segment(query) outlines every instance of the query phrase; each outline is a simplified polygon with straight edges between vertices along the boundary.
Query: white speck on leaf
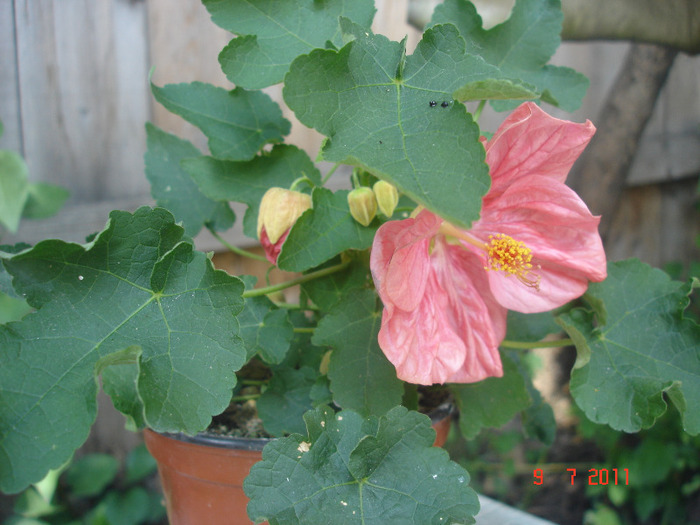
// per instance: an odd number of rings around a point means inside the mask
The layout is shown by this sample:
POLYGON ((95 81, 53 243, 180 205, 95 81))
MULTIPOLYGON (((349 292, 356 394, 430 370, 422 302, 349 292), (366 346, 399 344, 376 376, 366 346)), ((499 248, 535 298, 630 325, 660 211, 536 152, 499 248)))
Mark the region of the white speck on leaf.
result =
POLYGON ((437 474, 433 474, 432 477, 433 479, 437 479, 438 475, 437 474))
POLYGON ((78 280, 82 281, 84 278, 82 275, 79 275, 78 278, 78 280))
POLYGON ((458 479, 458 480, 460 483, 464 483, 465 482, 465 478, 463 476, 459 476, 458 479))
POLYGON ((339 502, 342 504, 340 505, 346 506, 348 505, 347 502, 343 501, 339 502))
POLYGON ((303 453, 308 452, 310 449, 310 443, 306 442, 301 442, 298 447, 297 450, 303 453))

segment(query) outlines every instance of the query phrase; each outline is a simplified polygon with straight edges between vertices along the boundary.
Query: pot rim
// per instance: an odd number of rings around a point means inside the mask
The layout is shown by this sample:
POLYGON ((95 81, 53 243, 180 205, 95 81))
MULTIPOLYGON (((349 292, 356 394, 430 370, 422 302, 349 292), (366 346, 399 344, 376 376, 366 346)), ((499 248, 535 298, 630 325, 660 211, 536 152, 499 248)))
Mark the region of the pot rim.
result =
MULTIPOLYGON (((268 443, 278 438, 256 438, 220 435, 202 432, 192 435, 181 433, 155 432, 161 435, 180 441, 193 444, 210 446, 233 449, 255 451, 261 451, 268 443)), ((443 419, 452 417, 455 407, 452 403, 448 402, 440 405, 427 414, 433 423, 443 419)))

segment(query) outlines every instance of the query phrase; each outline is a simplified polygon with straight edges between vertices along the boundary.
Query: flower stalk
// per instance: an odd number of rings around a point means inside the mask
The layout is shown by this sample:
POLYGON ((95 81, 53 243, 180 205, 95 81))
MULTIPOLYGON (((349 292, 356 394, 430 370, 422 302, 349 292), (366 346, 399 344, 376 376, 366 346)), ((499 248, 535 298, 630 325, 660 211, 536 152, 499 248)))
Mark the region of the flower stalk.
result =
POLYGON ((348 267, 351 261, 347 261, 336 265, 303 275, 297 278, 275 285, 249 290, 246 291, 241 295, 245 298, 255 297, 267 295, 281 291, 294 286, 339 272, 348 267))

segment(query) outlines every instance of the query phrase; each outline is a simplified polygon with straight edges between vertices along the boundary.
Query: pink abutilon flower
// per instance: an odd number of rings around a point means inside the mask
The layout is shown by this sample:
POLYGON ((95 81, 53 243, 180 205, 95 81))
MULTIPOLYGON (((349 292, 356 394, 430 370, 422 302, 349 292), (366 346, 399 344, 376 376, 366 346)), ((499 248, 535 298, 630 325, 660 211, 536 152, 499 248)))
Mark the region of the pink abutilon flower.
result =
POLYGON ((508 117, 485 147, 492 180, 491 188, 484 198, 480 217, 469 230, 460 229, 424 209, 413 218, 385 223, 376 233, 371 256, 372 275, 384 306, 379 343, 386 356, 394 364, 401 379, 420 384, 455 382, 468 383, 503 374, 498 347, 504 336, 507 309, 530 313, 550 310, 582 295, 590 281, 602 281, 606 276, 606 260, 598 230, 599 217, 594 217, 576 193, 564 184, 568 172, 596 130, 591 123, 578 124, 553 118, 533 103, 523 103, 508 117))

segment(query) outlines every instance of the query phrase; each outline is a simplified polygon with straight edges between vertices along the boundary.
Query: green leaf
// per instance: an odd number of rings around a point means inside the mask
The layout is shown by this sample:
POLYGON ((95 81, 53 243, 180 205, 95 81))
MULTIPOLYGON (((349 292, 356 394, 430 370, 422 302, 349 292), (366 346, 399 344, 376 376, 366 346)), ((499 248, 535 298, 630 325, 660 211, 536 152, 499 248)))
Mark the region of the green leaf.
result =
POLYGON ((24 243, 18 243, 14 245, 0 245, 0 291, 8 295, 13 298, 23 299, 13 288, 11 275, 6 270, 2 262, 2 260, 31 247, 31 245, 24 243))
POLYGON ((511 341, 534 342, 540 341, 549 335, 561 332, 561 328, 556 322, 551 312, 547 312, 528 314, 512 311, 508 311, 507 316, 507 328, 506 339, 511 341))
MULTIPOLYGON (((544 400, 540 392, 534 385, 532 379, 532 374, 526 360, 537 357, 532 354, 523 355, 515 351, 507 351, 508 356, 513 360, 525 382, 526 389, 531 399, 531 404, 520 414, 524 432, 527 437, 534 438, 547 445, 551 446, 556 436, 556 429, 557 425, 552 406, 544 400)), ((550 314, 548 321, 542 326, 547 326, 554 321, 550 314)), ((541 320, 539 314, 521 314, 527 317, 532 315, 541 320)), ((558 324, 553 325, 559 330, 558 324)))
POLYGON ((264 427, 267 432, 274 436, 281 436, 288 433, 304 433, 303 415, 312 408, 311 392, 319 374, 314 370, 308 367, 298 369, 280 368, 274 369, 268 388, 258 400, 256 406, 264 427))
POLYGON ((401 404, 403 393, 403 382, 397 378, 395 368, 386 358, 379 347, 377 337, 381 323, 381 310, 378 306, 377 295, 371 290, 351 289, 319 323, 312 340, 315 345, 327 345, 333 348, 330 361, 328 375, 334 402, 340 407, 354 410, 363 415, 381 415, 394 406, 401 404))
POLYGON ((5 324, 12 321, 17 321, 33 310, 23 299, 16 298, 0 291, 0 324, 5 324))
POLYGON ((145 155, 145 174, 151 185, 151 193, 157 204, 169 210, 175 216, 176 220, 181 221, 187 235, 195 236, 205 224, 211 223, 216 230, 223 231, 233 226, 235 217, 227 202, 210 199, 203 195, 189 175, 181 168, 180 163, 182 159, 201 156, 199 150, 189 142, 166 132, 147 122, 146 126, 147 138, 147 151, 145 155))
POLYGON ((469 486, 469 475, 462 467, 451 461, 444 450, 432 446, 435 434, 426 416, 397 407, 384 416, 363 420, 357 413, 347 410, 334 414, 330 409, 323 407, 305 415, 308 436, 295 435, 273 441, 264 448, 262 461, 254 465, 244 483, 244 489, 250 500, 247 513, 256 523, 267 519, 270 524, 353 524, 376 525, 394 523, 423 525, 444 523, 451 524, 475 523, 473 517, 479 510, 478 497, 469 486))
MULTIPOLYGON (((465 54, 464 42, 453 25, 437 26, 425 32, 413 55, 406 57, 403 44, 360 30, 345 20, 343 26, 355 39, 340 50, 316 50, 295 59, 285 80, 284 98, 299 120, 329 137, 323 148, 323 158, 358 166, 393 184, 412 199, 460 226, 467 227, 478 218, 482 198, 490 183, 483 145, 479 141, 479 129, 463 105, 453 99, 459 89, 467 93, 470 86, 478 87, 479 97, 486 96, 485 87, 491 86, 495 95, 500 96, 503 79, 511 87, 518 82, 514 79, 505 79, 498 68, 485 62, 478 56, 465 54)), ((523 96, 530 97, 533 93, 526 89, 523 96)))
POLYGON ((376 218, 368 227, 364 227, 351 217, 347 199, 349 191, 341 190, 334 193, 327 189, 318 187, 312 193, 313 208, 304 212, 291 229, 289 234, 283 245, 277 261, 278 267, 283 270, 300 272, 318 266, 346 250, 364 250, 371 246, 379 222, 376 218))
POLYGON ((123 492, 110 491, 101 502, 104 507, 104 514, 109 525, 138 525, 146 523, 152 511, 151 507, 153 500, 145 489, 141 487, 133 487, 123 492))
POLYGON ((78 497, 85 497, 99 495, 115 478, 119 467, 119 463, 113 456, 106 454, 90 454, 75 461, 68 469, 65 474, 65 480, 71 488, 71 493, 78 497))
POLYGON ((466 439, 474 439, 484 427, 499 427, 511 420, 518 413, 526 409, 531 403, 531 399, 528 393, 526 383, 515 362, 507 354, 501 353, 504 376, 499 378, 492 377, 473 384, 456 384, 450 385, 450 389, 453 393, 460 412, 459 426, 462 433, 466 439))
POLYGON ((155 460, 151 455, 145 445, 142 443, 131 450, 126 457, 125 462, 125 483, 132 483, 139 482, 148 476, 157 472, 157 464, 155 460))
POLYGON ((327 41, 338 47, 343 44, 338 20, 340 16, 346 17, 369 29, 375 10, 373 0, 283 0, 257 0, 253 2, 246 0, 204 0, 204 4, 216 24, 237 35, 219 55, 221 66, 228 79, 238 86, 248 89, 257 89, 281 82, 293 59, 316 48, 325 48, 327 41))
MULTIPOLYGON (((573 111, 579 108, 588 86, 587 77, 571 69, 546 64, 560 45, 560 36, 563 17, 560 0, 517 0, 508 20, 488 30, 483 29, 481 19, 473 5, 466 0, 447 0, 436 8, 429 26, 444 23, 453 23, 466 42, 466 52, 481 56, 488 63, 498 67, 505 76, 518 79, 535 87, 536 91, 542 94, 542 100, 568 111, 573 111)), ((498 110, 512 109, 516 104, 491 103, 498 110)))
POLYGON ((63 206, 70 194, 66 189, 60 186, 52 184, 39 182, 28 185, 28 196, 22 213, 22 217, 32 219, 42 219, 50 217, 56 214, 63 206))
POLYGON ((575 309, 558 317, 558 321, 574 341, 579 354, 571 378, 570 388, 574 399, 592 421, 607 424, 618 430, 633 432, 649 427, 666 411, 665 392, 682 415, 684 430, 693 435, 700 433, 700 413, 697 409, 700 403, 700 326, 683 315, 688 305, 692 285, 673 281, 663 272, 634 259, 608 265, 608 278, 600 283, 592 283, 584 297, 589 307, 575 309))
MULTIPOLYGON (((265 296, 256 297, 246 298, 244 310, 237 316, 240 326, 240 335, 246 347, 248 361, 256 354, 260 355, 261 359, 268 364, 280 364, 286 356, 292 339, 294 335, 293 326, 289 319, 287 310, 276 307, 272 301, 265 296)), ((250 276, 245 276, 246 289, 253 289, 257 278, 250 276)))
POLYGON ((305 176, 317 185, 321 185, 321 175, 306 153, 294 146, 286 145, 275 145, 270 153, 263 153, 249 162, 236 162, 221 160, 210 157, 201 157, 184 160, 181 164, 184 170, 190 175, 204 195, 213 200, 242 202, 249 206, 244 218, 244 232, 247 236, 257 239, 257 219, 260 202, 266 191, 273 186, 287 188, 298 178, 305 176))
MULTIPOLYGON (((308 281, 302 285, 302 289, 307 296, 323 311, 328 311, 344 297, 347 291, 353 288, 362 288, 369 284, 368 261, 357 260, 350 263, 350 265, 343 272, 337 272, 325 277, 308 281)), ((340 258, 337 258, 332 264, 340 264, 340 258)), ((317 269, 322 269, 325 265, 317 269)), ((364 254, 367 252, 360 252, 364 254)))
POLYGON ((29 184, 27 180, 27 167, 22 157, 13 152, 5 150, 0 150, 0 224, 4 225, 10 232, 16 233, 22 213, 29 194, 29 184))
POLYGON ((235 373, 245 362, 245 349, 237 336, 238 326, 235 316, 242 308, 242 281, 214 268, 205 254, 196 252, 168 211, 143 207, 133 213, 113 211, 107 226, 90 244, 78 245, 56 240, 44 241, 3 261, 17 289, 37 311, 18 322, 0 326, 0 464, 0 489, 13 492, 42 477, 48 469, 60 466, 85 439, 96 414, 96 365, 102 357, 138 345, 143 351, 138 364, 138 397, 143 406, 143 418, 153 430, 196 432, 208 426, 212 414, 220 413, 228 404, 235 381, 235 373))
POLYGON ((138 388, 139 368, 137 364, 121 364, 117 366, 110 366, 102 372, 102 378, 103 390, 110 397, 114 407, 124 415, 126 419, 125 427, 132 431, 137 431, 146 427, 146 422, 144 416, 144 406, 139 396, 138 388))
POLYGON ((282 141, 284 136, 289 133, 291 124, 282 116, 281 108, 266 94, 258 91, 252 92, 237 88, 231 91, 201 82, 172 84, 161 87, 151 84, 153 94, 157 101, 170 111, 180 116, 200 129, 207 137, 210 150, 213 156, 223 159, 240 161, 252 159, 263 145, 282 141))

